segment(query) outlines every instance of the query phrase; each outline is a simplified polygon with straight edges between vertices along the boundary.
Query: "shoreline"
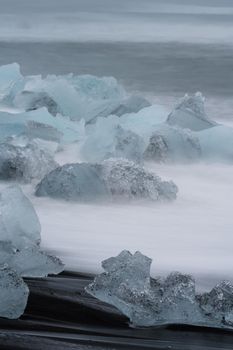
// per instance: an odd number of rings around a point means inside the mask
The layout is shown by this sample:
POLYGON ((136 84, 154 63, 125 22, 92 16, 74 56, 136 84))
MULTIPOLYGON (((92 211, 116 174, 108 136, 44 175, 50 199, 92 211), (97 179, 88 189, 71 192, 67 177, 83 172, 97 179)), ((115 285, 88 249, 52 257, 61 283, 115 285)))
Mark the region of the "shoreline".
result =
POLYGON ((228 329, 221 329, 182 325, 167 325, 148 328, 133 328, 129 326, 128 319, 112 306, 104 303, 87 294, 84 290, 85 286, 90 283, 95 275, 66 271, 59 275, 41 279, 25 278, 30 290, 30 294, 27 307, 23 316, 18 320, 0 319, 0 340, 1 350, 36 349, 48 350, 53 349, 119 349, 172 349, 177 350, 188 349, 192 350, 209 349, 232 349, 233 339, 233 331, 228 329))

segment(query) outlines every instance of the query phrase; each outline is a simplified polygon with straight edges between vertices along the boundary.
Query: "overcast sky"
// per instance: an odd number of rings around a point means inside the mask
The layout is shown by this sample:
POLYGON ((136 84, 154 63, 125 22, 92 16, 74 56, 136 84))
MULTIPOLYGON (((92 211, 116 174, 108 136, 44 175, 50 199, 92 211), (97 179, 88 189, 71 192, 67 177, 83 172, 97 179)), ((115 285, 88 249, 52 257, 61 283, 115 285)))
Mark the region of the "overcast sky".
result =
POLYGON ((0 40, 55 40, 78 41, 95 40, 106 41, 163 41, 226 42, 231 43, 233 38, 233 0, 227 0, 0 0, 0 40))

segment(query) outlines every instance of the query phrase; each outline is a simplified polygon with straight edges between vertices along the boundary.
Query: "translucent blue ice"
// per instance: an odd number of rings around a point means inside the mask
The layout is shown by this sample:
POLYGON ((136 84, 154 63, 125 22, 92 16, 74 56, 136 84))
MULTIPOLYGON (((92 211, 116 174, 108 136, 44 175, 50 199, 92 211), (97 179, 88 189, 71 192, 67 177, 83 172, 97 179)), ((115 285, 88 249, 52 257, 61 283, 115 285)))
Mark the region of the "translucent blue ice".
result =
POLYGON ((197 295, 195 291, 195 281, 191 276, 177 272, 173 272, 165 278, 160 278, 154 279, 150 277, 150 268, 152 260, 139 252, 132 254, 127 251, 122 251, 118 256, 110 258, 102 262, 102 266, 105 272, 96 276, 94 280, 86 289, 86 291, 97 298, 114 306, 129 318, 130 322, 135 326, 152 326, 171 323, 201 325, 223 327, 233 327, 232 319, 233 317, 233 287, 231 283, 225 281, 220 283, 208 293, 197 295))

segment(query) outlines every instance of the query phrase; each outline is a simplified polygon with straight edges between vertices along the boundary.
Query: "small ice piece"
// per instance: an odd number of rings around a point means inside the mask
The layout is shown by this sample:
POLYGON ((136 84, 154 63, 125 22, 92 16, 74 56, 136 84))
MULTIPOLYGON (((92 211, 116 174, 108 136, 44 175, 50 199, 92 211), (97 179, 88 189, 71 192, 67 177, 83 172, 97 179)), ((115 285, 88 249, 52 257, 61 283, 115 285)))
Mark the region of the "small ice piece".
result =
POLYGON ((6 267, 2 267, 0 270, 0 317, 3 317, 11 319, 16 319, 20 317, 23 313, 27 304, 28 294, 29 296, 29 290, 27 286, 21 277, 17 273, 10 269, 6 267))
POLYGON ((39 220, 37 215, 31 203, 27 197, 23 193, 19 186, 11 186, 4 189, 0 192, 0 241, 8 241, 12 242, 15 247, 20 248, 25 245, 25 241, 29 241, 33 244, 39 244, 40 240, 40 234, 41 228, 39 220))
POLYGON ((142 138, 130 130, 126 130, 121 127, 119 123, 119 118, 115 116, 110 116, 107 118, 98 118, 94 125, 89 126, 89 131, 81 147, 80 152, 81 155, 84 160, 90 162, 100 162, 106 159, 111 158, 124 158, 138 162, 142 162, 142 156, 145 146, 142 138))
POLYGON ((44 177, 44 179, 37 185, 36 192, 36 196, 49 196, 53 198, 58 198, 67 200, 80 201, 89 201, 101 198, 104 198, 108 196, 107 189, 104 182, 100 177, 95 165, 83 163, 79 164, 67 164, 63 166, 57 168, 44 177))
POLYGON ((175 200, 178 190, 177 186, 171 181, 162 181, 161 178, 153 173, 147 171, 142 167, 124 159, 110 159, 103 162, 101 169, 102 177, 104 180, 109 191, 114 198, 135 199, 148 199, 157 201, 158 200, 175 200))
POLYGON ((29 182, 35 179, 42 179, 45 175, 58 166, 49 152, 44 149, 40 149, 38 143, 25 139, 25 143, 16 143, 14 138, 5 142, 0 144, 0 179, 5 180, 17 180, 25 182, 29 182))
POLYGON ((20 72, 20 68, 18 64, 16 63, 0 66, 0 99, 1 103, 11 105, 14 97, 18 91, 23 88, 24 83, 24 79, 20 72))
POLYGON ((19 248, 15 248, 11 242, 4 241, 0 241, 0 266, 6 265, 13 270, 19 275, 23 277, 45 277, 49 274, 58 274, 64 270, 64 266, 60 260, 56 257, 49 255, 42 251, 40 249, 38 245, 30 244, 27 247, 27 241, 24 247, 19 248))
POLYGON ((151 106, 150 102, 146 99, 143 97, 135 95, 132 95, 132 96, 121 102, 121 104, 111 113, 114 115, 116 115, 120 117, 125 114, 130 113, 135 113, 139 112, 143 108, 151 106))
POLYGON ((232 319, 233 313, 233 285, 228 281, 222 281, 213 288, 209 293, 205 293, 198 297, 200 305, 203 311, 213 319, 214 319, 218 322, 221 322, 226 324, 228 323, 233 326, 233 317, 232 319))
POLYGON ((167 200, 175 200, 178 190, 176 185, 171 180, 170 182, 162 181, 159 177, 152 173, 148 172, 143 168, 130 161, 123 159, 110 159, 98 164, 89 164, 85 163, 77 164, 67 164, 56 169, 44 177, 44 179, 37 185, 36 192, 36 196, 48 196, 62 199, 80 201, 92 201, 98 199, 110 199, 114 200, 125 199, 129 200, 134 199, 167 200))
POLYGON ((216 123, 208 118, 205 112, 204 103, 205 99, 201 93, 197 92, 194 96, 190 96, 187 94, 181 99, 174 109, 169 115, 167 119, 168 124, 195 131, 199 131, 201 130, 210 128, 216 125, 216 123))
POLYGON ((194 281, 190 276, 177 273, 172 273, 164 280, 160 279, 152 280, 150 276, 150 268, 152 260, 139 252, 132 254, 127 251, 123 251, 116 257, 108 259, 102 262, 102 266, 105 272, 95 277, 94 281, 86 288, 87 292, 101 300, 115 306, 126 315, 134 326, 151 326, 159 324, 174 323, 201 323, 204 319, 195 298, 195 285, 194 281))
POLYGON ((224 125, 220 125, 215 127, 198 132, 197 135, 199 139, 202 151, 202 155, 203 159, 211 161, 224 162, 233 162, 233 128, 224 125))
POLYGON ((144 153, 144 159, 149 160, 160 162, 181 162, 181 163, 197 161, 200 160, 201 154, 201 146, 197 135, 193 132, 187 129, 183 129, 175 127, 171 127, 165 124, 164 125, 160 125, 150 138, 148 145, 144 153))

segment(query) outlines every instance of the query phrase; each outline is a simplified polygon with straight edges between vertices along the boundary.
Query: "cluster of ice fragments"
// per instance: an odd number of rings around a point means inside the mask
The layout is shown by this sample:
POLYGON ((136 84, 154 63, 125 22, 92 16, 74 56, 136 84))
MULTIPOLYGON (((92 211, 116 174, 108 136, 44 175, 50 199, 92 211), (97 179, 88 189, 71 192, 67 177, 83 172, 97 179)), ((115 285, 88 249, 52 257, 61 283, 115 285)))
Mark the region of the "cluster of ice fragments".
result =
POLYGON ((112 77, 105 77, 101 78, 89 75, 82 75, 78 76, 70 74, 60 76, 50 75, 46 77, 39 76, 22 76, 18 63, 0 67, 0 104, 1 108, 0 117, 0 142, 5 142, 7 137, 23 135, 32 139, 39 139, 56 142, 60 146, 77 142, 77 152, 83 161, 96 163, 111 158, 122 157, 132 161, 141 163, 145 160, 160 162, 192 162, 201 160, 208 161, 232 161, 233 129, 216 123, 207 117, 204 106, 204 98, 199 92, 191 96, 185 95, 170 114, 167 109, 159 105, 152 105, 144 98, 136 95, 128 96, 123 87, 112 77))
POLYGON ((171 200, 175 199, 178 190, 176 185, 172 182, 163 181, 156 175, 145 170, 144 168, 124 159, 110 159, 98 164, 82 163, 69 164, 59 167, 47 174, 37 186, 36 191, 36 196, 49 196, 53 198, 57 198, 76 201, 92 201, 98 199, 108 199, 112 200, 125 198, 126 199, 138 199, 165 200, 171 200))
POLYGON ((12 186, 6 188, 0 192, 0 316, 10 318, 18 318, 23 312, 26 306, 29 290, 22 277, 44 277, 50 274, 55 274, 59 273, 63 270, 64 266, 58 258, 51 256, 40 250, 40 233, 41 229, 39 221, 35 211, 31 203, 18 186, 12 186))
POLYGON ((233 327, 233 285, 226 281, 220 283, 209 292, 201 295, 196 294, 195 289, 195 281, 191 276, 175 272, 172 273, 165 278, 154 279, 150 277, 150 268, 152 260, 139 252, 132 254, 127 251, 122 251, 118 256, 110 258, 102 262, 102 266, 105 272, 97 276, 91 284, 86 289, 86 291, 97 298, 114 306, 129 318, 132 325, 137 326, 152 326, 160 324, 176 323, 185 324, 225 327, 233 327))

